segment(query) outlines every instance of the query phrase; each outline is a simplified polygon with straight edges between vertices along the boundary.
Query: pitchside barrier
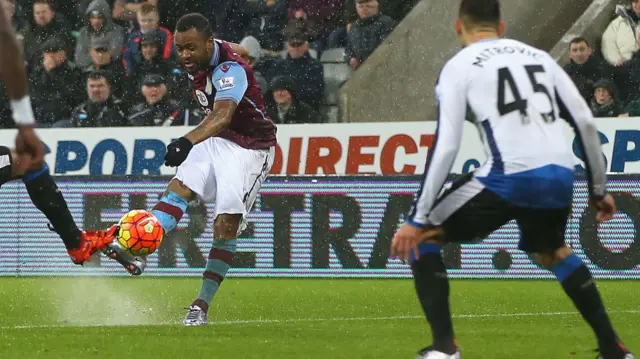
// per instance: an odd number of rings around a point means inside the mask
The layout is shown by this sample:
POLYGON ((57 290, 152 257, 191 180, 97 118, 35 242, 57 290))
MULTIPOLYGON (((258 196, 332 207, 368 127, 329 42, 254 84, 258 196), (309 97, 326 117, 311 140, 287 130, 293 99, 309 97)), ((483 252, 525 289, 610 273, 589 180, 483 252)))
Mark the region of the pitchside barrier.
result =
MULTIPOLYGON (((417 191, 426 156, 434 141, 436 122, 279 125, 275 163, 249 218, 250 225, 239 240, 239 251, 231 276, 367 277, 409 277, 409 267, 388 257, 391 238, 417 191)), ((166 144, 187 131, 187 127, 144 127, 140 128, 38 129, 45 145, 50 172, 56 177, 78 223, 85 229, 107 228, 130 209, 153 208, 176 169, 163 166, 166 144)), ((606 118, 596 120, 602 144, 602 153, 611 174, 608 187, 616 196, 620 210, 614 220, 596 227, 593 209, 587 206, 586 182, 582 179, 576 180, 574 209, 566 234, 566 241, 590 266, 598 278, 640 278, 640 245, 635 242, 640 205, 636 199, 640 194, 640 118, 606 118)), ((46 220, 31 204, 23 185, 19 182, 3 185, 0 194, 0 275, 125 275, 123 270, 107 259, 96 257, 91 268, 72 266, 60 240, 46 228, 46 220)), ((515 224, 508 224, 480 244, 452 245, 444 249, 446 263, 453 278, 552 278, 524 253, 518 250, 518 233, 515 224)), ((166 236, 161 248, 150 257, 150 265, 145 274, 163 276, 201 275, 212 240, 213 206, 200 204, 191 207, 176 232, 166 236)), ((459 153, 451 171, 457 175, 472 171, 485 161, 485 151, 473 126, 467 122, 459 153)), ((584 172, 579 143, 569 126, 565 126, 567 141, 572 145, 577 173, 584 172)), ((14 144, 15 130, 0 130, 0 144, 14 144)))
MULTIPOLYGON (((249 225, 238 241, 238 254, 229 275, 239 277, 410 277, 410 268, 398 260, 389 258, 390 242, 394 232, 409 209, 420 182, 420 176, 357 176, 283 177, 273 176, 267 180, 248 219, 249 225)), ((640 175, 611 175, 608 187, 615 197, 620 210, 612 221, 596 225, 594 209, 588 205, 586 182, 583 178, 576 180, 574 190, 574 207, 566 233, 566 242, 590 267, 598 278, 640 278, 640 242, 635 241, 640 219, 640 175)), ((0 192, 0 275, 8 276, 85 275, 125 276, 124 270, 105 257, 96 257, 89 268, 72 265, 59 238, 47 229, 46 218, 33 207, 21 182, 5 184, 0 192)), ((79 225, 86 229, 107 228, 131 209, 152 208, 160 198, 170 177, 135 177, 121 178, 107 177, 60 177, 58 182, 79 225)), ((451 245, 444 249, 444 256, 451 278, 494 278, 543 279, 552 277, 518 249, 518 231, 514 223, 509 223, 479 244, 451 245)), ((195 202, 189 209, 175 232, 166 236, 159 250, 150 256, 145 276, 200 276, 211 244, 214 206, 195 202)))

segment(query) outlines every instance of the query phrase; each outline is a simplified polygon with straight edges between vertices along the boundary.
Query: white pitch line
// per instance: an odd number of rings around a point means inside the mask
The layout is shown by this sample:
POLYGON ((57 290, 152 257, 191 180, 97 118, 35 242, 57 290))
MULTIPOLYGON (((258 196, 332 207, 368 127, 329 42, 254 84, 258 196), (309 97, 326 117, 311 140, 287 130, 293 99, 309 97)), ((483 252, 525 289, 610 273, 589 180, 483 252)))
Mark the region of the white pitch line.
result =
MULTIPOLYGON (((334 322, 357 321, 379 321, 424 319, 424 316, 390 316, 386 317, 346 317, 324 318, 305 318, 283 319, 264 319, 242 320, 216 321, 209 325, 213 325, 273 324, 303 323, 316 322, 334 322)), ((116 327, 139 326, 180 326, 181 324, 174 322, 165 322, 163 323, 141 324, 62 324, 40 325, 4 326, 0 327, 0 329, 28 329, 51 328, 99 327, 116 327)), ((570 316, 579 315, 579 312, 525 312, 523 313, 483 314, 462 314, 453 316, 454 319, 498 318, 536 317, 549 316, 570 316)), ((609 311, 610 314, 640 314, 640 310, 622 310, 620 311, 609 311)))

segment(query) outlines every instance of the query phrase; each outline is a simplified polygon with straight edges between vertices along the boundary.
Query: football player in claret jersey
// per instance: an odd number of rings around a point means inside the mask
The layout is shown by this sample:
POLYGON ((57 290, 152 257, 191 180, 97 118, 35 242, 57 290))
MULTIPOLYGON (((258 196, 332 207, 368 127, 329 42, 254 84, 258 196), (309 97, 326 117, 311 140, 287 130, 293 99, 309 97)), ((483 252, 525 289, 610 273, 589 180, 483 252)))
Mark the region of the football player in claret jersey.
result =
POLYGON ((600 142, 590 109, 569 77, 548 53, 515 40, 499 38, 505 26, 500 20, 500 5, 498 0, 461 0, 456 29, 464 48, 445 64, 439 76, 435 91, 439 109, 436 141, 429 153, 422 185, 407 220, 399 229, 392 242, 392 253, 411 263, 417 294, 432 330, 433 344, 420 351, 420 359, 459 359, 460 355, 455 338, 449 304, 449 283, 441 252, 442 245, 449 243, 472 243, 484 238, 511 220, 516 220, 520 230, 519 249, 531 254, 544 267, 552 271, 580 313, 596 334, 600 353, 598 359, 630 359, 635 358, 624 346, 612 326, 591 273, 582 260, 565 245, 565 229, 571 210, 574 176, 574 159, 569 140, 565 137, 563 119, 573 126, 583 148, 591 202, 597 210, 597 221, 610 220, 616 211, 615 201, 606 191, 606 174, 600 148, 600 142), (441 191, 458 151, 465 119, 472 121, 478 129, 488 154, 488 161, 475 171, 454 182, 451 187, 441 191))
POLYGON ((263 97, 251 69, 240 57, 241 46, 214 40, 211 24, 203 15, 193 13, 182 16, 176 24, 175 44, 182 65, 189 75, 193 94, 207 115, 200 125, 167 146, 165 165, 177 168, 177 173, 168 186, 166 193, 152 211, 167 233, 175 229, 190 201, 200 199, 207 203, 215 203, 213 244, 209 254, 200 291, 196 299, 188 309, 184 322, 187 326, 207 324, 207 312, 213 298, 233 262, 236 250, 236 238, 246 226, 246 216, 252 207, 261 186, 273 164, 276 141, 276 128, 264 109, 263 97))

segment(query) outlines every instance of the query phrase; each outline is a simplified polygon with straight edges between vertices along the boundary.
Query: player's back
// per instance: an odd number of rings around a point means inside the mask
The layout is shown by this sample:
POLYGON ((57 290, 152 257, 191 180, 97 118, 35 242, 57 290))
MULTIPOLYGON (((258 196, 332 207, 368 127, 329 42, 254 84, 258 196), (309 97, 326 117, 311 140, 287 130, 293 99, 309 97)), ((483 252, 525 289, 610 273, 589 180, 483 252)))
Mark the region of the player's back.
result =
MULTIPOLYGON (((466 79, 467 116, 472 116, 484 142, 489 159, 475 174, 489 188, 518 204, 529 205, 530 199, 527 192, 556 191, 565 193, 561 202, 565 202, 567 190, 573 183, 573 155, 564 131, 565 123, 559 117, 559 109, 555 88, 557 66, 546 52, 515 40, 507 39, 496 39, 477 42, 460 51, 453 59, 461 69, 466 69, 460 75, 466 79)), ((540 206, 550 206, 544 202, 540 206)))

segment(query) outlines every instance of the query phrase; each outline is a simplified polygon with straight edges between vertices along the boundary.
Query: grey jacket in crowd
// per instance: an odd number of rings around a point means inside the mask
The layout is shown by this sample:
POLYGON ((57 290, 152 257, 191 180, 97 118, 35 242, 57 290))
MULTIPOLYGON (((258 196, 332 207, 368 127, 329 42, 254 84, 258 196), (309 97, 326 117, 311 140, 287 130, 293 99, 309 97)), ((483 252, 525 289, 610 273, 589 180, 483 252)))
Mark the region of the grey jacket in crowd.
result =
POLYGON ((91 65, 92 61, 89 53, 91 41, 94 37, 103 37, 108 39, 113 61, 118 60, 121 56, 125 40, 125 30, 120 26, 113 22, 111 14, 111 10, 106 0, 94 0, 89 5, 85 13, 85 19, 86 25, 80 30, 76 45, 75 58, 75 64, 80 68, 84 68, 91 65), (89 21, 91 11, 98 11, 104 16, 105 22, 103 27, 98 33, 92 28, 89 21))

